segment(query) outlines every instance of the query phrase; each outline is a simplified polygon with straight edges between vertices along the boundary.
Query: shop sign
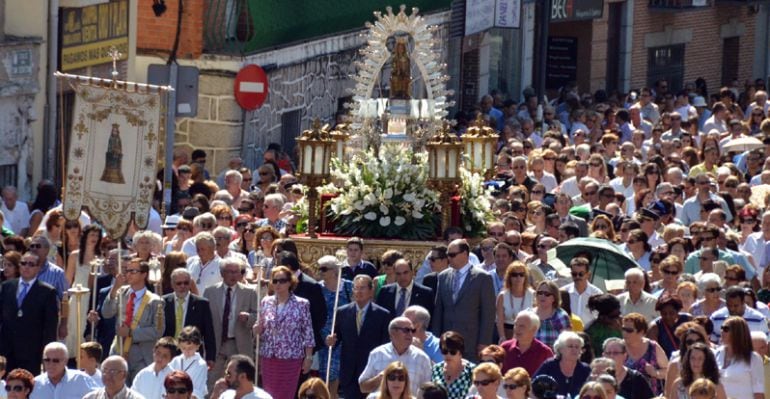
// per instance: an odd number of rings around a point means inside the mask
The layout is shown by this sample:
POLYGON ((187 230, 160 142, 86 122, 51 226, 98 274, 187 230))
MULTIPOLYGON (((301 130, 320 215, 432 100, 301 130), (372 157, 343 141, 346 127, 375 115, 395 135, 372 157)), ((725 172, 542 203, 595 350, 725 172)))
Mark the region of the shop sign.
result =
POLYGON ((603 13, 604 0, 552 0, 551 22, 560 22, 597 19, 602 17, 603 13))

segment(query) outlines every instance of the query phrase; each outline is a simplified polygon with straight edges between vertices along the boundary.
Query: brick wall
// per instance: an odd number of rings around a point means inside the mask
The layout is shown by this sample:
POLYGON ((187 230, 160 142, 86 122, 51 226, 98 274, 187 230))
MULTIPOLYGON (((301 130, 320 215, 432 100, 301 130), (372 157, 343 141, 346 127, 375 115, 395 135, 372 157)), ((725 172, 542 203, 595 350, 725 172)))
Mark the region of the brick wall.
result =
POLYGON ((680 12, 662 12, 649 9, 647 1, 635 1, 634 18, 634 31, 631 72, 631 87, 636 88, 647 85, 648 50, 645 46, 645 33, 663 32, 668 28, 675 31, 690 30, 692 35, 690 41, 685 44, 684 82, 694 82, 696 78, 702 77, 706 80, 710 93, 721 87, 722 61, 722 39, 720 35, 721 27, 733 21, 742 24, 745 29, 740 37, 739 67, 734 76, 740 80, 753 79, 752 72, 756 15, 749 15, 749 7, 738 5, 716 5, 703 10, 680 12))
MULTIPOLYGON (((178 10, 179 0, 166 0, 167 11, 162 15, 156 18, 152 8, 153 0, 138 0, 137 30, 137 51, 142 52, 155 52, 159 51, 168 54, 172 48, 176 31, 178 10)), ((184 3, 181 34, 179 48, 177 55, 180 58, 199 58, 203 49, 203 21, 205 5, 203 0, 186 0, 184 3)))

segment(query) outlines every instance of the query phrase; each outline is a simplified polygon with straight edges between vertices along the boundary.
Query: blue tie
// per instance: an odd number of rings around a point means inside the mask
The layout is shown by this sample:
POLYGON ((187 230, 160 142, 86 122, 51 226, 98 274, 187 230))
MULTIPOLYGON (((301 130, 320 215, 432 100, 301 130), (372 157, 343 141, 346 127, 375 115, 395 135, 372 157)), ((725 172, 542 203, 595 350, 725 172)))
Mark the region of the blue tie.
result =
POLYGON ((22 286, 22 288, 17 298, 17 308, 21 308, 24 299, 28 292, 29 284, 26 282, 21 282, 22 286))
POLYGON ((456 301, 461 287, 460 283, 462 274, 459 270, 455 270, 454 272, 453 281, 453 300, 456 301))
POLYGON ((405 309, 406 301, 406 288, 401 288, 400 291, 398 302, 396 309, 396 314, 395 316, 397 317, 402 315, 405 309))

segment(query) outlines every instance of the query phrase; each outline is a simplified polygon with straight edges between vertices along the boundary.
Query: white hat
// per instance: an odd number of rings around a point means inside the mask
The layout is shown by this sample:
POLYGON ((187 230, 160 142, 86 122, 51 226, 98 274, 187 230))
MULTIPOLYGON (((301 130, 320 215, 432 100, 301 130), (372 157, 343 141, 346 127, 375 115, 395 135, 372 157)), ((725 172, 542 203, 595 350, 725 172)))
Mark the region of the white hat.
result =
POLYGON ((163 229, 168 229, 175 228, 177 225, 179 221, 179 215, 170 215, 165 218, 165 222, 162 226, 163 229))
POLYGON ((703 96, 696 96, 693 100, 693 104, 691 104, 695 107, 707 107, 707 104, 703 96))

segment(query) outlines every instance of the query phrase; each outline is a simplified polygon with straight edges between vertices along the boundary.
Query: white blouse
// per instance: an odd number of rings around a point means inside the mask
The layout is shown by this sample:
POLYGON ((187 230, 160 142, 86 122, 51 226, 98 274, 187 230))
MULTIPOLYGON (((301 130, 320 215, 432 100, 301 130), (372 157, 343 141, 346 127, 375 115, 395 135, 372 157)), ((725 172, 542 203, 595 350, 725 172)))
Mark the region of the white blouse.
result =
POLYGON ((762 359, 756 352, 752 352, 750 364, 740 361, 734 361, 726 367, 724 363, 725 357, 725 346, 720 346, 715 353, 717 363, 720 369, 720 382, 724 387, 727 397, 734 399, 753 399, 753 393, 764 393, 764 368, 762 359))

